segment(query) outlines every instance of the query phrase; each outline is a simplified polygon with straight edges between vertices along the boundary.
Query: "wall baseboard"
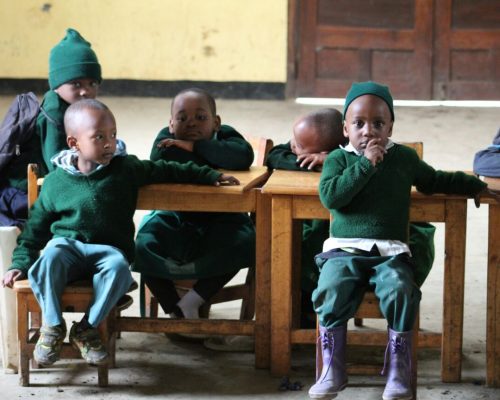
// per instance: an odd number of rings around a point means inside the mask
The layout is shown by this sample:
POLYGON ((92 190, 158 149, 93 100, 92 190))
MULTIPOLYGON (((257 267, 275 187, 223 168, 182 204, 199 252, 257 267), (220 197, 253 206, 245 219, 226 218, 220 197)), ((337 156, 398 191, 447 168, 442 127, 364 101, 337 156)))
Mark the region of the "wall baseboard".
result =
MULTIPOLYGON (((105 96, 125 96, 148 97, 162 97, 171 98, 181 90, 191 87, 198 87, 206 90, 212 94, 215 98, 238 99, 285 100, 285 83, 257 82, 221 82, 199 81, 145 81, 141 80, 107 79, 102 82, 98 95, 105 96)), ((48 90, 48 84, 47 80, 41 79, 12 79, 0 78, 0 95, 13 95, 24 92, 31 91, 41 95, 48 90)))

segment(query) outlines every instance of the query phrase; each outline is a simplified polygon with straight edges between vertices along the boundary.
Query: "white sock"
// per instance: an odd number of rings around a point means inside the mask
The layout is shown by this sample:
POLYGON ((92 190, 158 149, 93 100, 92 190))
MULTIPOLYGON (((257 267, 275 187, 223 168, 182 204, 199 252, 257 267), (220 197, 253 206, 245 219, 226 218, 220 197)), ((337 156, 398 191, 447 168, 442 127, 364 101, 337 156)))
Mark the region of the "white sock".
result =
POLYGON ((178 301, 177 305, 183 313, 186 319, 199 319, 199 310, 200 306, 204 304, 205 300, 193 289, 191 289, 178 301))

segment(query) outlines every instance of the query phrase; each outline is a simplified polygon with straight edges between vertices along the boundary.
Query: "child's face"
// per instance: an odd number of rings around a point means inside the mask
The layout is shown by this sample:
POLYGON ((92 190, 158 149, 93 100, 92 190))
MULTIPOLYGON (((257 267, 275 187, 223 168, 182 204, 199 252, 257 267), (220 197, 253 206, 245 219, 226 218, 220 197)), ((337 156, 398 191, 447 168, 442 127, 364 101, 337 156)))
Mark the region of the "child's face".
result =
POLYGON ((98 164, 107 165, 112 159, 116 149, 116 125, 114 117, 110 111, 103 110, 84 109, 77 121, 78 125, 73 136, 67 136, 67 142, 69 147, 78 150, 78 169, 82 172, 86 173, 91 171, 96 168, 98 164))
POLYGON ((323 147, 325 147, 321 140, 316 128, 310 124, 306 123, 304 120, 300 120, 294 125, 293 130, 293 135, 291 141, 291 148, 292 152, 298 156, 304 154, 309 154, 320 153, 324 151, 328 151, 323 147))
POLYGON ((210 107, 208 101, 205 97, 196 93, 188 92, 177 97, 172 106, 172 114, 169 125, 170 131, 176 139, 194 141, 212 138, 213 134, 220 128, 220 116, 214 115, 210 107))
POLYGON ((77 101, 86 98, 91 99, 95 99, 97 95, 98 91, 99 84, 97 80, 88 78, 80 78, 65 83, 60 86, 54 90, 63 100, 70 104, 72 104, 77 101))
POLYGON ((387 143, 389 138, 392 134, 393 123, 388 105, 379 97, 372 95, 364 95, 355 99, 348 107, 344 124, 344 134, 349 140, 356 150, 363 154, 368 142, 373 139, 380 139, 380 144, 384 147, 387 143))

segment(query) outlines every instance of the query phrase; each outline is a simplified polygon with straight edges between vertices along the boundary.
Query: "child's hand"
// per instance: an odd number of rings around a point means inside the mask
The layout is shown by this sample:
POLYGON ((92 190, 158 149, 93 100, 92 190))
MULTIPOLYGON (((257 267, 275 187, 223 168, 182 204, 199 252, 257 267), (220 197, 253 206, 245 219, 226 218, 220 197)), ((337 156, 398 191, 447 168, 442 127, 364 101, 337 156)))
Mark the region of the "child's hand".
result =
POLYGON ((474 199, 475 205, 478 209, 480 205, 480 201, 481 197, 485 197, 494 199, 498 203, 500 203, 500 191, 493 190, 486 187, 474 197, 474 199))
POLYGON ((179 140, 175 139, 168 138, 160 141, 157 145, 158 148, 177 147, 189 152, 193 152, 194 141, 179 140))
POLYGON ((223 174, 221 175, 220 175, 216 182, 214 184, 215 186, 219 186, 223 185, 224 186, 228 186, 239 185, 240 183, 238 179, 230 175, 223 174))
POLYGON ((297 156, 297 162, 301 168, 306 168, 309 170, 314 170, 319 171, 321 170, 325 160, 328 155, 328 152, 322 152, 318 153, 308 153, 302 154, 297 156))
POLYGON ((379 162, 383 161, 384 156, 386 152, 385 146, 382 145, 380 139, 371 139, 368 143, 364 151, 364 155, 371 163, 375 167, 379 162))
POLYGON ((2 286, 12 288, 15 281, 22 280, 25 276, 25 274, 20 270, 16 269, 12 269, 12 270, 7 271, 4 276, 2 282, 2 286))

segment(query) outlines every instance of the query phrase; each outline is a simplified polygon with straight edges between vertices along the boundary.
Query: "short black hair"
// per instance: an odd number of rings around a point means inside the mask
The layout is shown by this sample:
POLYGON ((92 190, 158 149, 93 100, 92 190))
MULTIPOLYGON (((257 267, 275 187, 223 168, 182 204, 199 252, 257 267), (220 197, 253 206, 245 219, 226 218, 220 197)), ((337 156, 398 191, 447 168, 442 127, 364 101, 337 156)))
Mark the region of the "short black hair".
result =
POLYGON ((195 93, 203 97, 205 97, 209 105, 210 109, 214 116, 216 115, 216 103, 214 97, 207 91, 203 89, 194 87, 190 88, 184 89, 176 94, 172 100, 171 107, 171 111, 172 113, 173 106, 176 99, 178 97, 184 94, 189 93, 195 93))
POLYGON ((111 114, 112 114, 109 108, 103 103, 98 100, 94 99, 82 99, 70 105, 66 111, 64 115, 64 125, 67 137, 75 131, 75 125, 78 121, 78 117, 83 110, 97 110, 109 112, 111 114))
POLYGON ((342 113, 334 108, 323 108, 304 115, 303 120, 308 124, 315 127, 317 132, 320 137, 329 148, 328 151, 332 150, 340 145, 343 145, 347 143, 347 139, 343 134, 342 113))

